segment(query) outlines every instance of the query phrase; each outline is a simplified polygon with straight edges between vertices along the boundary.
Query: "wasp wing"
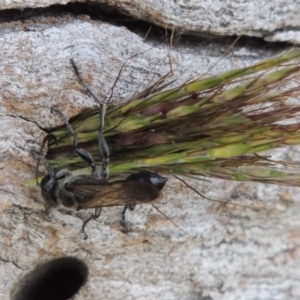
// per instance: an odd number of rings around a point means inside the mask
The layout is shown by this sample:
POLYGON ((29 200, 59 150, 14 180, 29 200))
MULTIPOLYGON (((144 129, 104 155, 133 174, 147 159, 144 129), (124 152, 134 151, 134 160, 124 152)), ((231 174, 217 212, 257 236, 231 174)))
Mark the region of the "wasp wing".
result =
POLYGON ((68 183, 66 183, 65 188, 73 192, 80 200, 78 202, 80 209, 113 206, 121 206, 131 204, 141 204, 153 201, 159 196, 160 191, 164 185, 167 179, 156 174, 148 172, 139 172, 129 176, 124 180, 106 181, 102 179, 95 178, 89 175, 84 175, 75 177, 68 183))
POLYGON ((120 206, 128 204, 127 199, 123 199, 122 195, 123 185, 124 180, 106 181, 102 179, 96 178, 90 175, 81 175, 76 177, 75 177, 69 182, 65 184, 65 188, 75 194, 78 202, 79 209, 100 207, 111 206, 120 206))

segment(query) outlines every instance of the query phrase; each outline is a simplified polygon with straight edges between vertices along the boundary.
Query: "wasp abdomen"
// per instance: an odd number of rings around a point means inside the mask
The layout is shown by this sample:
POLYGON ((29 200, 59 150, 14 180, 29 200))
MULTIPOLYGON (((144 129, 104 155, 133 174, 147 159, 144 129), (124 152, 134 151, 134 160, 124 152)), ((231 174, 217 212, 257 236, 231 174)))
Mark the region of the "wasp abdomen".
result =
POLYGON ((128 176, 125 180, 123 184, 124 191, 128 197, 136 199, 141 201, 148 202, 155 200, 159 195, 167 180, 167 178, 155 173, 149 172, 137 172, 139 173, 134 173, 128 176))

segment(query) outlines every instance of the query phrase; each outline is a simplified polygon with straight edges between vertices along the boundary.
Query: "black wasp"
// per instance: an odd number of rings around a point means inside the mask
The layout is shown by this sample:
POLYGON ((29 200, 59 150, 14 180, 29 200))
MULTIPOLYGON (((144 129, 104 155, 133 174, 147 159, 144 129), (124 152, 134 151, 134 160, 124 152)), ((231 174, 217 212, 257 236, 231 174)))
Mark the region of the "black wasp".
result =
POLYGON ((67 117, 58 108, 52 108, 53 111, 61 115, 69 131, 73 138, 73 145, 75 153, 91 167, 91 174, 87 174, 74 176, 71 172, 64 168, 55 172, 42 155, 43 149, 48 139, 52 137, 56 141, 55 135, 49 134, 43 141, 40 152, 40 157, 37 163, 37 172, 41 158, 47 167, 48 173, 40 182, 41 192, 44 199, 49 207, 56 207, 60 205, 67 207, 72 207, 78 210, 91 208, 95 208, 95 214, 83 224, 83 230, 88 221, 94 218, 98 218, 101 213, 102 207, 117 206, 124 206, 122 213, 122 223, 127 233, 128 229, 125 219, 125 213, 127 209, 133 210, 136 204, 141 204, 150 202, 154 200, 158 197, 168 179, 152 172, 144 171, 131 174, 127 178, 112 181, 108 181, 109 149, 103 132, 104 128, 105 106, 92 92, 83 81, 73 60, 70 61, 80 82, 100 106, 99 114, 100 122, 98 133, 98 139, 102 160, 102 167, 98 169, 91 155, 85 150, 78 147, 78 140, 77 135, 68 121, 67 117))

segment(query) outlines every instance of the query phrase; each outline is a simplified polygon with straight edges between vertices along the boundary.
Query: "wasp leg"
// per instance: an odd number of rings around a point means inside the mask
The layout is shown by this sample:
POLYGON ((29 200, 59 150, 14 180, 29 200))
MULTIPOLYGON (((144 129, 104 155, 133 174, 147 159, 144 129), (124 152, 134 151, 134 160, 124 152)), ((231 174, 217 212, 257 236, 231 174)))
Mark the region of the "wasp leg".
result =
POLYGON ((124 232, 127 233, 131 230, 128 227, 128 223, 126 221, 125 214, 127 209, 130 209, 128 210, 133 211, 135 208, 135 204, 127 204, 129 205, 125 205, 123 210, 121 214, 122 214, 121 224, 124 228, 124 232))
POLYGON ((73 68, 80 82, 84 87, 90 96, 92 96, 97 103, 100 104, 101 104, 101 102, 97 97, 89 88, 85 83, 82 78, 78 70, 77 65, 76 65, 74 60, 72 58, 70 61, 73 68))
POLYGON ((81 229, 83 236, 84 234, 84 239, 87 239, 87 234, 85 232, 85 228, 87 224, 88 223, 92 220, 94 220, 100 217, 102 209, 100 206, 99 208, 95 208, 95 212, 93 216, 93 213, 90 218, 83 222, 82 229, 82 231, 81 229))
POLYGON ((100 175, 102 179, 107 179, 109 174, 108 168, 109 160, 109 150, 103 131, 104 127, 105 111, 105 107, 101 102, 100 104, 100 109, 99 113, 100 125, 98 131, 98 139, 100 151, 102 156, 102 160, 101 175, 100 175))
POLYGON ((108 170, 109 158, 109 151, 107 143, 103 133, 104 127, 105 110, 105 106, 90 89, 83 80, 73 59, 70 60, 70 61, 75 72, 80 82, 84 87, 90 96, 92 96, 97 103, 99 104, 100 108, 99 114, 100 124, 98 131, 98 141, 100 150, 102 157, 102 166, 100 176, 100 178, 105 179, 107 179, 109 174, 108 170))
POLYGON ((85 161, 92 170, 92 174, 96 174, 96 165, 94 161, 92 156, 85 150, 81 148, 78 148, 78 138, 77 134, 73 129, 64 113, 57 108, 53 107, 52 106, 51 110, 59 114, 63 118, 66 125, 73 138, 73 147, 76 154, 84 161, 85 161))

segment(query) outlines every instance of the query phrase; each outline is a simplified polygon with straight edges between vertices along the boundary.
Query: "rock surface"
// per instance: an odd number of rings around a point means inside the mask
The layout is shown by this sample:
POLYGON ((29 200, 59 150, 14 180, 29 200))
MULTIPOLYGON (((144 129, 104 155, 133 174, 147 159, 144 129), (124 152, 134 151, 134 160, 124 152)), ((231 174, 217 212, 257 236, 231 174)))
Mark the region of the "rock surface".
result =
MULTIPOLYGON (((300 21, 299 19, 300 7, 298 0, 278 0, 274 1, 262 0, 264 1, 256 0, 250 1, 244 0, 234 1, 230 0, 206 1, 191 0, 187 1, 176 1, 160 0, 144 1, 134 0, 130 1, 124 0, 93 0, 88 3, 99 4, 110 11, 115 10, 137 19, 149 22, 165 28, 175 29, 180 32, 196 34, 215 35, 243 35, 263 38, 269 41, 278 41, 296 43, 300 43, 300 21)), ((0 4, 0 10, 7 9, 18 9, 48 7, 51 5, 63 5, 70 4, 76 1, 68 0, 33 0, 29 1, 17 0, 12 1, 8 0, 0 4)))
POLYGON ((65 15, 59 17, 43 16, 26 20, 1 24, 0 97, 1 146, 0 175, 1 202, 0 209, 0 299, 8 299, 10 291, 18 280, 38 263, 54 257, 69 255, 85 260, 89 268, 90 276, 87 284, 75 299, 284 299, 298 299, 300 295, 299 224, 300 203, 297 189, 258 184, 235 183, 216 180, 209 182, 191 182, 200 192, 208 197, 243 204, 250 208, 210 202, 193 193, 174 178, 170 178, 164 192, 164 200, 156 206, 191 236, 188 236, 149 205, 140 206, 127 216, 133 232, 123 234, 119 223, 121 208, 104 209, 100 219, 89 223, 87 229, 88 239, 84 240, 80 234, 82 222, 81 218, 90 212, 72 213, 65 210, 55 210, 47 215, 38 189, 26 187, 29 180, 35 177, 35 158, 33 152, 38 150, 47 128, 54 127, 62 123, 58 116, 50 114, 50 108, 55 105, 72 117, 86 107, 95 107, 93 100, 87 96, 78 82, 69 62, 71 57, 75 60, 83 76, 93 90, 101 99, 107 95, 116 78, 123 63, 134 54, 142 53, 129 61, 115 88, 115 101, 123 101, 135 92, 168 72, 170 56, 176 85, 190 78, 207 72, 211 74, 250 64, 265 57, 276 54, 281 48, 258 44, 237 45, 223 60, 218 61, 233 41, 209 41, 200 37, 192 39, 184 38, 171 49, 168 43, 161 43, 153 39, 145 40, 126 29, 81 17, 65 15))

